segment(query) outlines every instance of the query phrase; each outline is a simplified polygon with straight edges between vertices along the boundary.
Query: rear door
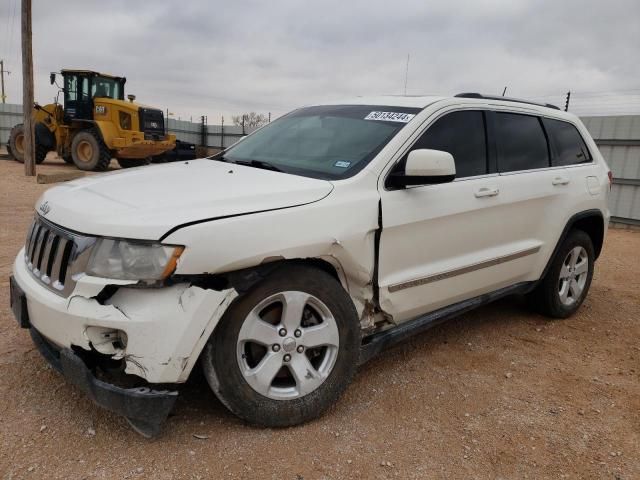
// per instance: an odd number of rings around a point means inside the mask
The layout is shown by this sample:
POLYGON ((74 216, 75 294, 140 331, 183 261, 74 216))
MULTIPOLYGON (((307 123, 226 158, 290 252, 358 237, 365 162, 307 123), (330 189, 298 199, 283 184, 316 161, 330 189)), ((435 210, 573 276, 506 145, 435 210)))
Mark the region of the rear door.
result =
POLYGON ((556 245, 557 239, 566 222, 566 214, 573 182, 564 168, 552 166, 553 153, 543 121, 539 115, 504 111, 495 111, 491 116, 492 120, 491 124, 496 140, 498 156, 498 168, 501 179, 505 235, 502 241, 505 251, 514 253, 523 252, 522 258, 515 262, 511 262, 511 273, 513 281, 534 281, 538 279, 556 245))
MULTIPOLYGON (((568 182, 573 204, 579 204, 581 198, 585 198, 584 192, 586 188, 590 198, 598 198, 604 195, 603 188, 608 185, 608 179, 602 177, 607 174, 594 163, 594 158, 578 129, 571 123, 557 119, 543 118, 543 122, 550 142, 552 154, 552 167, 563 169, 563 175, 568 182)), ((569 211, 566 213, 570 215, 575 212, 569 211)))

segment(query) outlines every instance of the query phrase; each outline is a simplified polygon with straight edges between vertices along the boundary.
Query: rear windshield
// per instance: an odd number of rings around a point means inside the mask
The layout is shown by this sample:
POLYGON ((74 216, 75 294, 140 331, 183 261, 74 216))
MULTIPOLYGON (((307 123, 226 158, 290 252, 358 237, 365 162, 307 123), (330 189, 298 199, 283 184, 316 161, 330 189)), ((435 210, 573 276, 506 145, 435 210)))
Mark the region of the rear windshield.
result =
POLYGON ((284 172, 322 179, 340 179, 350 177, 365 167, 391 139, 403 127, 419 112, 420 108, 413 108, 382 106, 340 105, 342 106, 321 106, 299 109, 271 123, 222 153, 224 160, 242 163, 249 162, 265 162, 284 172))

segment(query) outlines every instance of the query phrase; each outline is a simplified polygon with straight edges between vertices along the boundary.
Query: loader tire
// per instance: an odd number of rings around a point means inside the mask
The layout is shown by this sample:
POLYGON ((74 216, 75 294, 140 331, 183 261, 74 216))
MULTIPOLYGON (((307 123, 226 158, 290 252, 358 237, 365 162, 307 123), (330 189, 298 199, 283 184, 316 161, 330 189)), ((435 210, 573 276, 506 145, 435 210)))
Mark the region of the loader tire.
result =
POLYGON ((37 143, 36 142, 35 151, 35 158, 36 164, 40 164, 43 163, 49 150, 48 148, 44 146, 37 143))
POLYGON ((10 136, 8 144, 8 150, 11 156, 17 161, 24 164, 24 128, 23 124, 18 124, 11 129, 10 136))
POLYGON ((111 161, 111 153, 98 134, 94 129, 79 131, 73 138, 71 149, 73 162, 80 170, 91 171, 106 171, 111 161))

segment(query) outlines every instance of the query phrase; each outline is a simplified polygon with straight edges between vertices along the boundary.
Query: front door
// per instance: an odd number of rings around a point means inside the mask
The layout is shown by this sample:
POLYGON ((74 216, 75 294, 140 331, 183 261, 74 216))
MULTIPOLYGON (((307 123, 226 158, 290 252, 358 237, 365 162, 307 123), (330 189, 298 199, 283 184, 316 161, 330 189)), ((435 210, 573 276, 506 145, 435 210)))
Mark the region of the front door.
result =
MULTIPOLYGON (((487 113, 479 110, 463 110, 446 113, 433 122, 410 149, 424 148, 447 151, 453 155, 456 166, 456 179, 449 183, 392 190, 386 188, 381 191, 383 225, 380 243, 379 271, 380 303, 382 310, 393 316, 395 322, 400 322, 439 308, 505 286, 509 275, 498 262, 504 251, 500 248, 503 237, 505 220, 500 197, 501 179, 496 170, 495 152, 487 140, 486 126, 487 113)), ((405 161, 407 152, 398 167, 405 161)))
POLYGON ((65 103, 64 108, 65 116, 72 120, 74 119, 93 120, 93 103, 90 94, 90 81, 89 76, 77 74, 65 74, 64 79, 64 95, 65 103))

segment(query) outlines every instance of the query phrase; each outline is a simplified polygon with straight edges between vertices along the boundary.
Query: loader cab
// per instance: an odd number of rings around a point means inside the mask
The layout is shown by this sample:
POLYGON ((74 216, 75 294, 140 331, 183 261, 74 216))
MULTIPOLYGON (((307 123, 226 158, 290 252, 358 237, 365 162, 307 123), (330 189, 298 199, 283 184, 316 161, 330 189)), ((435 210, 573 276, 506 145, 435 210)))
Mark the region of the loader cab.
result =
MULTIPOLYGON (((127 78, 102 74, 90 71, 80 71, 64 70, 61 72, 63 79, 64 105, 65 118, 69 120, 93 120, 94 98, 109 98, 119 100, 124 100, 124 86, 127 78)), ((55 74, 52 74, 52 84, 55 80, 55 74)))

